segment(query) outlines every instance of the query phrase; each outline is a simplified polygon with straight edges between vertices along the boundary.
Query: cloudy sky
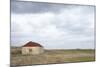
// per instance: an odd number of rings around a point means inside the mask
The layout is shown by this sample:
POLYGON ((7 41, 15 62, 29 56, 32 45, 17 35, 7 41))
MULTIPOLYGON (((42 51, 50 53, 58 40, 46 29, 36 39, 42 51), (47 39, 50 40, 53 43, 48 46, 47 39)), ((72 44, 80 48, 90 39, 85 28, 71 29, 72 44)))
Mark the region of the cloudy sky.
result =
POLYGON ((58 48, 59 49, 63 49, 61 48, 68 49, 75 49, 80 48, 87 49, 91 49, 95 48, 94 39, 95 38, 94 33, 94 27, 95 19, 94 21, 95 12, 95 8, 92 4, 92 6, 75 5, 61 4, 41 3, 42 2, 26 2, 11 0, 11 45, 14 46, 21 46, 30 41, 36 42, 42 44, 45 48, 54 49, 58 48))

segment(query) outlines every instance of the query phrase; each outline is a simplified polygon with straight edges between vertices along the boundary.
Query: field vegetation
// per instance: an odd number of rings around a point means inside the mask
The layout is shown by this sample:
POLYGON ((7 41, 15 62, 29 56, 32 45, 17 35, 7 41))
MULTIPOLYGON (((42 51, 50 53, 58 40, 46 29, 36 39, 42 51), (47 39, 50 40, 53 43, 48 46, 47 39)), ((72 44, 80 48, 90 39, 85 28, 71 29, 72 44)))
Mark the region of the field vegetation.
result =
POLYGON ((43 64, 47 64, 62 63, 67 63, 80 62, 84 62, 95 61, 95 50, 89 49, 78 49, 68 50, 62 49, 58 50, 54 49, 56 50, 44 50, 46 51, 42 54, 38 55, 22 55, 21 52, 21 48, 16 48, 18 47, 14 48, 11 48, 11 65, 16 65, 14 66, 19 65, 32 65, 43 64))

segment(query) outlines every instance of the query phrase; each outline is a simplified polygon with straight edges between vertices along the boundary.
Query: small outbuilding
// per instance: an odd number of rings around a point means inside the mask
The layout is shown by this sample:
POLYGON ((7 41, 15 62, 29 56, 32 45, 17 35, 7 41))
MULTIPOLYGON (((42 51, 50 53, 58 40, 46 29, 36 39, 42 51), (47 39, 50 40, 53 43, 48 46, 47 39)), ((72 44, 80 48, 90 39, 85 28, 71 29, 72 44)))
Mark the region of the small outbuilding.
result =
POLYGON ((40 54, 44 52, 44 50, 43 46, 35 42, 29 41, 31 42, 26 43, 23 47, 22 45, 22 54, 24 55, 28 55, 26 54, 31 55, 35 55, 40 54))

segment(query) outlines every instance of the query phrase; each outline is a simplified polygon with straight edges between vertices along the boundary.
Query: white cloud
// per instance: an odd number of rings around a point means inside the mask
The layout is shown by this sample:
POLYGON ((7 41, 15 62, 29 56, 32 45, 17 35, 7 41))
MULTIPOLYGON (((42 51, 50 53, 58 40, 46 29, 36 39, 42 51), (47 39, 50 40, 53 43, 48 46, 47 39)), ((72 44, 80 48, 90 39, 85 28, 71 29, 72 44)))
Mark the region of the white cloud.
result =
POLYGON ((12 41, 12 45, 20 45, 24 43, 25 43, 30 40, 42 43, 46 48, 90 48, 94 48, 94 35, 93 31, 94 33, 93 27, 94 29, 94 15, 95 14, 91 13, 86 14, 82 9, 78 8, 74 9, 72 9, 70 10, 66 9, 61 11, 58 15, 58 12, 57 14, 50 12, 41 13, 33 14, 35 13, 27 14, 13 14, 12 12, 11 17, 11 22, 12 26, 11 24, 12 29, 11 27, 12 33, 11 31, 12 41), (84 46, 85 44, 85 47, 84 46))
POLYGON ((59 31, 54 24, 51 23, 55 16, 53 15, 55 14, 49 13, 46 13, 42 14, 26 14, 18 15, 14 14, 14 16, 12 13, 12 25, 13 29, 12 27, 12 33, 14 29, 15 34, 17 31, 17 35, 19 33, 30 35, 28 34, 36 34, 40 36, 53 37, 54 34, 56 38, 57 37, 61 35, 62 34, 64 33, 60 31, 59 31), (17 23, 19 27, 14 28, 16 27, 13 27, 15 23, 16 24, 17 23), (18 28, 21 28, 19 30, 15 30, 18 28))

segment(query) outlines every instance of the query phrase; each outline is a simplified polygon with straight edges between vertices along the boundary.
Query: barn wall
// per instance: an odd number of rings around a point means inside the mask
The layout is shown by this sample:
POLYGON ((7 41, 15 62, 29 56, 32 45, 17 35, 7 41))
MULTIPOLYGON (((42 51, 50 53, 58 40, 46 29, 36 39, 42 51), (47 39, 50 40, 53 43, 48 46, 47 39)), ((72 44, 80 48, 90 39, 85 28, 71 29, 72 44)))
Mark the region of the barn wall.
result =
POLYGON ((40 54, 44 52, 44 49, 41 47, 22 47, 22 54, 34 54, 32 55, 36 54, 40 54), (29 49, 32 49, 32 52, 29 51, 29 49))

